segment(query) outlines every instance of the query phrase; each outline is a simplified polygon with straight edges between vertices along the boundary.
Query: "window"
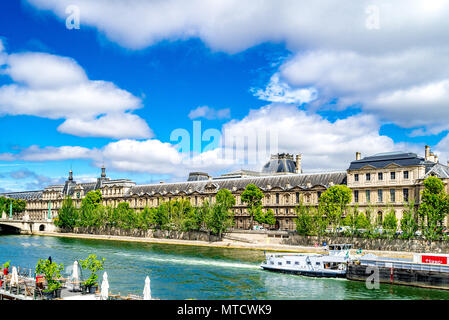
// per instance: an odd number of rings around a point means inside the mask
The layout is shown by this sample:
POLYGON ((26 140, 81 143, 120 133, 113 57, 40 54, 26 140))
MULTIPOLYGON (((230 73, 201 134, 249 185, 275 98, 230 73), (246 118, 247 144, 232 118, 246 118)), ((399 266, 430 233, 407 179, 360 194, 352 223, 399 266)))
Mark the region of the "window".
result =
POLYGON ((370 202, 371 201, 370 198, 370 191, 368 190, 366 190, 366 202, 370 202))
POLYGON ((295 261, 295 265, 299 265, 299 261, 295 261))
POLYGON ((377 214, 377 223, 378 225, 382 225, 383 219, 383 215, 382 211, 379 211, 377 214))
POLYGON ((409 179, 409 171, 404 171, 403 174, 403 178, 405 179, 409 179))
POLYGON ((410 201, 409 200, 409 190, 407 189, 403 189, 403 200, 406 202, 410 201))
POLYGON ((300 201, 300 193, 298 192, 296 192, 296 203, 299 203, 300 201))
POLYGON ((286 264, 291 264, 291 261, 286 261, 286 264))
POLYGON ((379 181, 383 180, 383 173, 381 172, 379 173, 378 174, 378 179, 379 181))
POLYGON ((276 193, 276 204, 279 204, 279 193, 276 193))
POLYGON ((367 173, 366 176, 366 181, 370 181, 371 180, 371 176, 370 173, 367 173))
POLYGON ((359 174, 354 174, 354 181, 357 182, 359 181, 359 174))
POLYGON ((378 190, 378 202, 383 202, 383 190, 378 190))
POLYGON ((282 265, 282 262, 278 262, 278 265, 282 265))
POLYGON ((359 192, 358 190, 354 190, 354 202, 357 203, 359 202, 359 192))
POLYGON ((317 194, 318 196, 318 201, 321 196, 322 192, 320 191, 319 190, 317 194))
POLYGON ((390 175, 391 180, 395 180, 396 174, 395 176, 395 172, 391 172, 390 175))
POLYGON ((390 202, 394 203, 395 201, 395 189, 391 189, 390 192, 390 202))

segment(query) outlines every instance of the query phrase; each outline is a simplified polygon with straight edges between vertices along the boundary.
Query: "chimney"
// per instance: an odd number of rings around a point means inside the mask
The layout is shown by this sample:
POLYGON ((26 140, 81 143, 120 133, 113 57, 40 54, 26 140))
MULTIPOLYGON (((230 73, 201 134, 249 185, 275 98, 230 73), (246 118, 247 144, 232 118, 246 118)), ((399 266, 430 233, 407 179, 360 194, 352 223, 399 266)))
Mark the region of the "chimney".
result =
POLYGON ((361 160, 361 153, 360 152, 356 152, 356 160, 361 160))
POLYGON ((106 178, 106 176, 104 164, 101 169, 101 178, 106 178))
POLYGON ((429 160, 430 156, 430 146, 426 145, 425 148, 425 160, 429 160))
POLYGON ((69 176, 68 180, 71 181, 73 181, 73 172, 71 169, 69 172, 69 176))
POLYGON ((433 152, 430 152, 430 155, 428 160, 432 162, 435 162, 435 157, 433 152))
POLYGON ((295 172, 298 173, 302 173, 301 162, 302 157, 301 154, 297 154, 296 157, 296 165, 295 172))

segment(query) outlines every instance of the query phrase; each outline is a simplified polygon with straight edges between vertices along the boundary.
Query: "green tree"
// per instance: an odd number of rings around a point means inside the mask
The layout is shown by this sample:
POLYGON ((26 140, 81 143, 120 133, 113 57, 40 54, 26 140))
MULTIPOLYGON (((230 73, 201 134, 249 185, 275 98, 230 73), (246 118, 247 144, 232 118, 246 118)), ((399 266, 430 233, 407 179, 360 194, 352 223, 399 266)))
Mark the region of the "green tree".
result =
POLYGON ((98 285, 98 281, 97 283, 98 277, 97 272, 104 269, 104 263, 106 259, 105 258, 97 259, 97 255, 89 255, 87 259, 84 260, 80 260, 80 265, 82 269, 88 269, 91 273, 89 277, 83 284, 87 287, 94 286, 98 285))
POLYGON ((411 202, 407 204, 407 209, 403 211, 403 215, 400 224, 402 232, 401 238, 405 239, 409 239, 415 236, 416 231, 418 230, 417 215, 415 208, 415 206, 414 201, 411 201, 411 202))
POLYGON ((314 223, 313 218, 310 212, 309 208, 300 203, 300 205, 295 208, 296 213, 297 217, 295 219, 297 233, 300 235, 307 236, 315 235, 316 231, 314 227, 314 223))
POLYGON ((436 177, 429 177, 423 181, 424 187, 421 196, 421 203, 418 212, 423 224, 427 224, 425 228, 423 228, 426 239, 431 240, 436 240, 441 238, 443 234, 442 233, 444 220, 448 213, 449 205, 448 197, 444 191, 444 186, 441 180, 436 177))
POLYGON ((365 230, 369 230, 371 225, 370 221, 364 213, 360 212, 359 212, 356 217, 355 222, 355 227, 356 231, 358 231, 362 229, 365 230))
POLYGON ((15 199, 3 197, 0 197, 0 217, 3 212, 9 214, 10 210, 10 204, 12 204, 12 213, 15 215, 25 211, 26 205, 26 201, 21 199, 15 199))
POLYGON ((385 230, 388 237, 393 237, 397 229, 398 222, 397 221, 396 215, 394 209, 390 209, 385 217, 383 222, 382 225, 385 230))
POLYGON ((138 215, 138 224, 137 222, 138 228, 139 228, 143 230, 148 230, 151 224, 151 210, 147 207, 145 207, 138 215))
POLYGON ((116 211, 116 215, 118 218, 118 227, 124 229, 131 229, 136 227, 137 223, 137 217, 136 212, 132 209, 130 207, 128 202, 122 202, 117 205, 116 211))
POLYGON ((101 206, 102 196, 100 190, 95 191, 91 191, 86 194, 81 203, 81 205, 79 217, 80 217, 79 222, 79 226, 84 227, 88 227, 96 225, 96 214, 99 213, 95 211, 101 206))
POLYGON ((97 190, 93 191, 89 191, 83 199, 82 202, 82 206, 86 206, 97 207, 100 205, 101 205, 102 199, 102 195, 100 190, 97 190))
POLYGON ((342 217, 346 210, 347 206, 351 201, 352 197, 352 193, 351 189, 344 185, 337 185, 329 188, 322 194, 320 198, 319 205, 321 209, 326 215, 333 230, 335 231, 340 226, 342 217))
POLYGON ((39 259, 38 263, 35 269, 35 273, 44 275, 47 282, 47 287, 48 287, 45 291, 52 291, 60 287, 61 283, 55 279, 61 279, 61 273, 63 270, 63 264, 58 264, 54 262, 50 262, 47 258, 47 260, 39 259))
POLYGON ((68 195, 63 201, 57 217, 54 222, 56 226, 62 228, 66 229, 71 230, 75 227, 79 218, 79 214, 77 208, 74 206, 72 198, 68 195))
POLYGON ((276 223, 276 219, 274 213, 272 209, 268 209, 266 212, 265 217, 265 221, 264 223, 268 224, 270 226, 274 226, 276 223))
POLYGON ((236 203, 236 199, 228 189, 220 189, 217 193, 215 198, 217 204, 227 209, 228 210, 232 208, 236 203))
POLYGON ((207 228, 212 232, 210 233, 217 235, 221 238, 223 232, 233 225, 233 213, 231 209, 235 204, 235 198, 229 190, 225 189, 218 190, 216 197, 216 203, 212 206, 211 210, 208 210, 205 219, 207 228))
POLYGON ((169 228, 169 219, 170 203, 162 203, 157 207, 155 208, 151 208, 151 213, 150 220, 152 223, 156 228, 164 230, 169 228))
POLYGON ((247 185, 244 191, 241 196, 241 198, 242 202, 246 203, 251 220, 250 221, 250 229, 252 229, 253 228, 254 218, 255 215, 259 214, 262 206, 262 199, 264 196, 263 192, 255 185, 254 184, 250 184, 248 185, 247 185))

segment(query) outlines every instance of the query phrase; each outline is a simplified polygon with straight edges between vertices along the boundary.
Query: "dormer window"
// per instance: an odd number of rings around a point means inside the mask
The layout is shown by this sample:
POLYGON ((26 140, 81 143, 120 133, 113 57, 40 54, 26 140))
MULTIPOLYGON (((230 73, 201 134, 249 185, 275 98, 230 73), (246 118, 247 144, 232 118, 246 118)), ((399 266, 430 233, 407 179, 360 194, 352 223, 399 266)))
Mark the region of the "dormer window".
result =
POLYGON ((357 182, 359 181, 359 174, 354 174, 354 181, 357 182))
POLYGON ((371 180, 371 176, 370 173, 367 173, 366 176, 366 181, 370 181, 371 180))
POLYGON ((378 174, 378 180, 381 181, 383 180, 383 174, 384 173, 380 172, 378 174))
POLYGON ((395 180, 396 177, 395 172, 391 172, 390 175, 391 180, 395 180))

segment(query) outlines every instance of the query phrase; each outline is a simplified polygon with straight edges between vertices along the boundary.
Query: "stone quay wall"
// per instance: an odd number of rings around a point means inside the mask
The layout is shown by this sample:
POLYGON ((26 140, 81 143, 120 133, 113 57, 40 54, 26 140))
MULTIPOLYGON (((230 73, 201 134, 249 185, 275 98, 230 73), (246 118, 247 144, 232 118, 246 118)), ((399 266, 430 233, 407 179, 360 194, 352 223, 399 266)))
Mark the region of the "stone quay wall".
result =
POLYGON ((435 241, 431 242, 424 240, 419 240, 415 239, 411 240, 399 239, 370 239, 350 237, 327 237, 307 236, 291 235, 287 238, 283 238, 281 243, 287 245, 309 246, 312 247, 316 244, 321 247, 324 241, 328 244, 341 244, 343 243, 352 244, 354 249, 370 250, 393 251, 424 253, 449 253, 449 241, 435 241))
POLYGON ((144 238, 171 239, 185 240, 202 241, 213 242, 222 240, 218 237, 213 235, 206 232, 196 231, 182 232, 176 231, 158 230, 148 229, 150 230, 132 229, 123 229, 111 227, 102 227, 98 228, 90 227, 77 227, 72 231, 64 230, 60 229, 59 232, 70 232, 78 234, 108 235, 111 236, 135 237, 144 238))

